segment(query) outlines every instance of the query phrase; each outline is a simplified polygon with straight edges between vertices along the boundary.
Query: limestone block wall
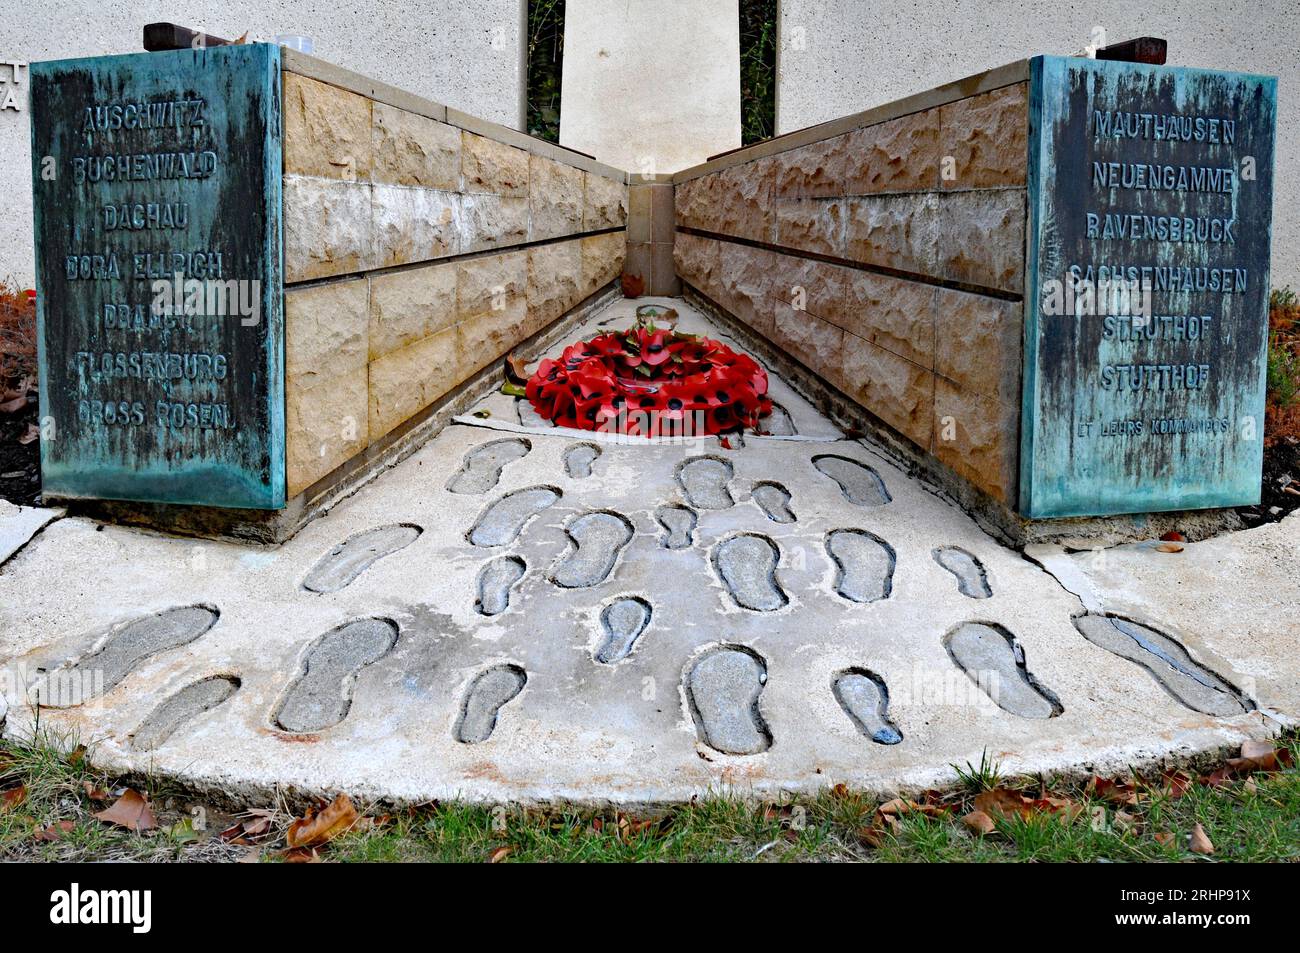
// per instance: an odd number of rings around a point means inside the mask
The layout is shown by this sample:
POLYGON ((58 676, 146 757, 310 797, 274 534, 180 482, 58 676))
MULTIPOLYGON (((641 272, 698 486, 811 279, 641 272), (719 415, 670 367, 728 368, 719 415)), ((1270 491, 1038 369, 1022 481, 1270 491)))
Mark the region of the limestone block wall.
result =
POLYGON ((618 277, 625 259, 628 195, 625 174, 577 154, 302 57, 287 57, 283 80, 287 492, 292 499, 354 457, 385 442, 451 391, 618 277))
POLYGON ((675 175, 675 265, 682 280, 767 338, 917 446, 994 498, 1014 507, 1018 464, 1027 172, 1027 68, 1020 64, 740 151, 675 175))

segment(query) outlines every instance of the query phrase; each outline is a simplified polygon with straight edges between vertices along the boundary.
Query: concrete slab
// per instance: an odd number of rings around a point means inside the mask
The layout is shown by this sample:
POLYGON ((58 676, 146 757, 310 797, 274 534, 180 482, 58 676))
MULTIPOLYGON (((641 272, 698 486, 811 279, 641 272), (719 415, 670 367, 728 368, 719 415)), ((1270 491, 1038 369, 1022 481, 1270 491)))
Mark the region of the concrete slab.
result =
POLYGON ((30 541, 33 536, 52 521, 63 516, 65 511, 61 508, 23 507, 0 500, 0 565, 30 541))
MULTIPOLYGON (((1166 555, 1114 549, 1101 576, 1086 554, 1057 553, 1049 571, 989 538, 967 515, 864 443, 846 439, 793 393, 783 400, 798 433, 740 441, 624 442, 517 423, 526 453, 487 451, 513 401, 494 395, 492 417, 456 424, 278 547, 183 539, 76 518, 56 520, 0 570, 0 654, 8 734, 22 738, 34 729, 33 691, 53 675, 89 688, 80 704, 41 711, 41 726, 93 744, 95 762, 113 770, 147 770, 236 794, 342 792, 395 801, 668 802, 719 789, 757 796, 813 791, 840 782, 883 793, 941 784, 986 752, 1010 772, 1120 771, 1132 763, 1194 754, 1274 733, 1298 711, 1294 521, 1188 547, 1180 572, 1166 555), (1090 640, 1074 623, 1083 613, 1114 610, 1177 641, 1191 662, 1241 690, 1254 709, 1209 715, 1182 702, 1144 667, 1090 640), (185 641, 195 626, 144 638, 141 621, 206 607, 219 615, 212 627, 185 641), (689 460, 722 460, 705 500, 679 478, 689 460), (599 446, 588 466, 574 464, 578 444, 599 446), (95 659, 116 660, 109 680, 95 659)), ((629 324, 635 301, 615 304, 599 320, 629 324)), ((676 301, 685 326, 709 330, 702 317, 676 301)))

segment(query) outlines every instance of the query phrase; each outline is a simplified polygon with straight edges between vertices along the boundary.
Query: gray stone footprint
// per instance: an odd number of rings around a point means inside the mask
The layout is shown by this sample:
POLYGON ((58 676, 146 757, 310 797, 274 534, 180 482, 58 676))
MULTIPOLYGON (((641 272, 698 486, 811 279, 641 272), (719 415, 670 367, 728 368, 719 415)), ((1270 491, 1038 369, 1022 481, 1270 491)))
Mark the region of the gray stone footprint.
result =
POLYGON ((58 666, 48 674, 38 689, 38 702, 43 707, 60 708, 77 706, 114 688, 136 667, 151 656, 192 643, 211 629, 219 619, 219 611, 212 606, 195 605, 173 608, 134 619, 115 629, 97 650, 73 662, 58 666))
POLYGON ((892 579, 896 562, 895 550, 886 541, 866 531, 858 529, 841 529, 830 532, 826 539, 826 549, 837 568, 835 589, 843 598, 860 603, 868 603, 888 598, 892 591, 892 579))
POLYGON ((994 624, 971 622, 958 626, 945 637, 945 646, 951 658, 999 707, 1020 717, 1044 719, 1058 716, 1064 709, 1055 695, 1032 676, 1027 669, 1024 651, 1012 634, 1002 627, 994 624))
POLYGON ((767 537, 757 534, 739 534, 723 541, 716 547, 713 559, 716 571, 737 604, 744 608, 756 611, 773 611, 788 604, 788 598, 777 582, 775 571, 779 562, 780 552, 776 543, 767 537))
POLYGON ((176 692, 157 706, 153 710, 130 737, 130 745, 137 750, 151 750, 164 744, 183 724, 216 707, 234 695, 241 685, 240 678, 228 675, 219 675, 197 681, 176 692))
POLYGON ((883 680, 865 669, 851 668, 838 674, 833 681, 833 693, 838 703, 861 733, 879 744, 892 745, 901 742, 902 734, 888 717, 888 690, 883 680))
POLYGON ((547 486, 535 486, 506 494, 487 507, 467 534, 467 538, 471 544, 483 547, 493 547, 509 544, 515 540, 527 522, 558 501, 562 495, 558 489, 547 486))
POLYGON ((602 451, 597 445, 589 443, 579 443, 566 450, 563 456, 564 466, 569 477, 575 479, 583 479, 591 476, 593 465, 600 455, 602 451))
POLYGON ((483 493, 495 487, 499 481, 502 470, 508 464, 525 456, 531 449, 531 442, 522 438, 506 438, 486 442, 468 451, 460 468, 447 484, 448 491, 460 494, 483 493))
POLYGON ((603 664, 611 664, 628 657, 636 641, 648 626, 652 615, 651 605, 645 600, 637 597, 625 597, 613 601, 604 608, 600 617, 603 638, 595 653, 595 660, 603 664))
POLYGON ((992 594, 985 569, 979 559, 964 549, 952 545, 935 549, 932 554, 936 562, 956 578, 959 590, 964 595, 971 598, 980 599, 990 598, 992 594))
POLYGON ((678 466, 676 474, 677 479, 684 492, 688 502, 697 509, 725 509, 731 507, 735 501, 727 485, 734 475, 734 468, 729 461, 715 456, 703 455, 690 458, 678 466))
POLYGON ((533 428, 555 428, 554 422, 541 416, 526 398, 516 398, 515 403, 516 414, 519 422, 522 426, 533 428))
POLYGON ((320 559, 303 582, 303 587, 309 591, 320 593, 331 593, 343 589, 379 560, 401 550, 416 540, 422 534, 422 528, 412 524, 396 524, 374 528, 353 536, 336 546, 320 559))
POLYGON ((664 548, 675 550, 689 548, 693 541, 692 536, 698 521, 695 512, 688 507, 676 504, 666 504, 656 508, 655 519, 666 532, 659 540, 664 548))
POLYGON ((632 539, 634 532, 631 522, 620 514, 607 511, 593 511, 579 516, 570 521, 565 530, 572 543, 572 549, 562 560, 552 575, 552 580, 556 585, 566 588, 583 588, 597 585, 605 580, 613 570, 620 552, 632 539))
POLYGON ((521 557, 511 555, 496 557, 485 564, 479 573, 477 582, 478 596, 475 606, 476 611, 482 615, 491 616, 503 612, 508 608, 511 589, 526 573, 526 563, 521 557))
POLYGON ((1089 641, 1118 656, 1144 667, 1169 694, 1186 707, 1205 714, 1226 717, 1253 710, 1254 705, 1229 683, 1204 666, 1196 662, 1178 641, 1149 627, 1121 618, 1088 613, 1073 620, 1075 627, 1089 641))
POLYGON ((783 524, 795 523, 796 518, 789 505, 791 494, 783 485, 774 481, 764 481, 755 485, 750 493, 753 499, 770 521, 783 524))
POLYGON ((834 480, 847 500, 857 506, 874 507, 890 503, 891 497, 882 479, 874 469, 858 461, 836 455, 822 455, 812 458, 813 465, 820 472, 834 480))
POLYGON ((500 710, 521 692, 527 681, 527 674, 522 667, 511 664, 504 664, 487 669, 476 676, 467 689, 453 735, 460 743, 471 744, 487 741, 495 729, 500 710))
POLYGON ((722 753, 734 755, 753 755, 769 750, 773 737, 760 711, 758 701, 767 679, 766 663, 757 653, 743 646, 721 645, 701 656, 688 671, 684 685, 688 703, 700 742, 722 753))
POLYGON ((350 621, 328 632, 314 643, 306 653, 303 669, 287 690, 273 720, 280 729, 295 733, 318 732, 337 725, 348 715, 358 674, 365 667, 378 661, 392 650, 398 640, 398 627, 393 621, 381 618, 368 618, 350 621))
POLYGON ((760 428, 772 436, 793 436, 798 432, 788 411, 780 404, 773 402, 771 414, 760 421, 760 428))

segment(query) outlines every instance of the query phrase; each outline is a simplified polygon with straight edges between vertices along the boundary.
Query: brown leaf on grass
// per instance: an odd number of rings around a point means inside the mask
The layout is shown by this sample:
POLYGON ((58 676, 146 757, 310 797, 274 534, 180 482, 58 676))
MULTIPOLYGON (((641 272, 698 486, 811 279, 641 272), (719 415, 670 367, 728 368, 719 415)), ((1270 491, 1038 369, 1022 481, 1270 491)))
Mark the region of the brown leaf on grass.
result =
POLYGON ((1175 835, 1169 832, 1161 832, 1153 835, 1154 840, 1159 844, 1166 847, 1170 846, 1174 843, 1175 835))
POLYGON ((982 812, 994 818, 1015 816, 1026 817, 1033 813, 1030 802, 1019 793, 1005 788, 997 788, 981 792, 973 801, 974 811, 982 812))
POLYGON ((72 832, 75 828, 75 823, 70 820, 61 820, 50 824, 34 835, 34 839, 41 842, 53 842, 58 840, 65 834, 72 832))
POLYGON ((1194 828, 1190 836, 1190 849, 1192 853, 1207 855, 1212 855, 1215 851, 1214 847, 1200 823, 1197 823, 1194 828))
POLYGON ((1095 797, 1112 803, 1124 805, 1136 805, 1138 801, 1137 791, 1133 785, 1126 781, 1107 779, 1094 775, 1089 781, 1086 789, 1089 794, 1095 797))
POLYGON ((831 797, 841 800, 848 798, 850 794, 847 785, 841 782, 834 785, 829 792, 831 797))
POLYGON ((341 794, 318 813, 309 810, 303 818, 296 819, 290 824, 286 834, 286 842, 290 848, 311 847, 322 845, 352 829, 358 821, 358 812, 346 794, 341 794))
POLYGON ((875 826, 863 827, 858 830, 858 837, 860 841, 871 848, 876 849, 880 847, 884 841, 886 834, 883 830, 875 826))
POLYGON ((87 798, 93 801, 106 801, 110 796, 108 791, 96 787, 89 779, 83 781, 83 788, 87 798))
POLYGON ((967 814, 962 818, 962 822, 966 827, 983 836, 993 833, 997 829, 994 820, 985 811, 975 810, 967 814))
POLYGON ((1229 767, 1224 766, 1217 769, 1210 774, 1201 776, 1198 780, 1202 785, 1212 788, 1216 788, 1226 784, 1234 777, 1234 771, 1229 767))
POLYGON ((249 845, 254 841, 271 833, 273 813, 265 810, 255 810, 247 813, 245 817, 220 833, 219 837, 223 840, 239 845, 249 845))
POLYGON ((1248 776, 1243 784, 1243 788, 1247 793, 1254 794, 1258 793, 1259 787, 1253 776, 1248 776))
POLYGON ((514 852, 514 848, 510 846, 503 846, 495 849, 491 852, 488 862, 494 864, 499 863, 507 859, 514 852))
POLYGON ((280 854, 282 861, 286 863, 320 863, 321 861, 318 853, 315 847, 297 847, 285 851, 280 854))
POLYGON ((1117 810, 1114 815, 1113 822, 1113 827, 1122 833, 1126 833, 1132 831, 1138 826, 1136 817, 1131 813, 1121 810, 1117 810))
POLYGON ((84 761, 87 750, 86 744, 78 744, 68 756, 68 764, 74 766, 78 766, 84 761))
POLYGON ((639 819, 631 818, 619 812, 617 816, 617 828, 619 839, 625 843, 652 829, 657 822, 653 819, 639 819))
POLYGON ((1184 795, 1192 783, 1192 777, 1183 771, 1165 770, 1162 774, 1162 791, 1168 796, 1175 799, 1184 795))
POLYGON ((6 790, 0 793, 0 814, 7 813, 15 809, 25 801, 27 797, 27 790, 25 784, 20 784, 17 786, 6 790))
POLYGON ((158 825, 147 799, 139 793, 128 787, 112 806, 93 815, 97 819, 138 833, 155 829, 158 825))
POLYGON ((1243 743, 1239 758, 1228 759, 1227 766, 1238 773, 1248 773, 1256 771, 1267 772, 1277 771, 1289 765, 1291 760, 1291 753, 1289 749, 1276 747, 1271 741, 1248 741, 1243 743))

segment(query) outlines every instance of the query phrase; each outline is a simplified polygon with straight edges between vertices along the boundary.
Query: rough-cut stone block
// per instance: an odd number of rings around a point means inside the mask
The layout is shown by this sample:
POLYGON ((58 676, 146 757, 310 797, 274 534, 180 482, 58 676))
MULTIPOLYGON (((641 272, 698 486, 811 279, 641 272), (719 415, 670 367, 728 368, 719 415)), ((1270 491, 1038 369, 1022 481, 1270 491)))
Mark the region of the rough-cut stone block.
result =
POLYGON ((776 158, 774 194, 777 199, 802 198, 835 198, 843 195, 847 164, 848 136, 843 135, 782 152, 776 158))
POLYGON ((679 227, 690 227, 708 231, 720 231, 718 211, 722 203, 717 201, 716 194, 720 194, 722 182, 719 174, 711 174, 683 182, 674 188, 675 220, 679 227))
POLYGON ((454 324, 457 320, 457 266, 449 263, 373 275, 370 280, 369 358, 374 360, 418 341, 454 324))
POLYGON ((767 304, 773 316, 771 339, 804 365, 821 376, 833 380, 841 366, 844 332, 840 328, 805 311, 797 311, 788 304, 768 299, 767 304))
POLYGON ((1006 404, 963 391, 942 377, 935 377, 933 454, 956 473, 1001 502, 1013 505, 1016 499, 1019 435, 1019 404, 1006 404))
POLYGON ((582 281, 584 296, 589 295, 617 278, 623 269, 626 251, 626 242, 623 232, 606 233, 581 239, 582 281))
POLYGON ((456 327, 457 338, 458 380, 464 380, 510 351, 531 333, 528 329, 530 314, 526 301, 522 298, 515 298, 501 310, 482 312, 459 323, 456 327))
POLYGON ((941 277, 1011 292, 1024 292, 1023 264, 1025 255, 1025 192, 1019 189, 944 193, 937 196, 938 202, 936 238, 936 274, 941 277))
POLYGON ((460 187, 461 148, 461 130, 453 126, 379 102, 374 102, 372 127, 373 151, 371 179, 380 183, 418 186, 456 192, 460 187))
POLYGON ((795 199, 777 201, 775 206, 776 234, 775 243, 781 246, 843 258, 845 234, 845 199, 795 199))
POLYGON ((773 242, 775 235, 775 219, 772 194, 776 167, 773 158, 755 160, 723 170, 716 174, 718 181, 716 187, 709 187, 702 197, 705 206, 702 214, 712 223, 711 229, 721 233, 763 242, 773 242))
POLYGON ((607 228, 624 226, 627 219, 628 195, 628 185, 594 173, 583 173, 585 185, 583 217, 583 230, 590 231, 607 228))
POLYGON ((373 239, 371 215, 371 188, 370 184, 286 175, 283 182, 284 250, 286 282, 293 282, 356 272, 372 267, 373 239))
POLYGON ((936 289, 935 370, 956 384, 960 389, 1009 404, 1020 400, 1023 304, 946 289, 936 289))
POLYGON ((457 322, 463 322, 480 315, 503 310, 525 300, 528 276, 527 251, 519 251, 470 259, 457 264, 457 322))
POLYGON ((529 153, 525 151, 464 130, 462 134, 462 191, 466 193, 483 193, 526 198, 528 194, 529 153))
POLYGON ((852 334, 844 333, 839 387, 870 412, 923 449, 929 447, 934 399, 934 376, 931 371, 852 334))
POLYGON ((371 101, 365 97, 294 73, 283 72, 283 164, 285 173, 318 176, 349 181, 369 180, 371 165, 371 101))
POLYGON ((845 195, 934 190, 939 187, 938 109, 932 109, 861 128, 849 133, 846 150, 845 195))
POLYGON ((729 242, 722 242, 720 256, 721 294, 717 302, 761 335, 770 339, 773 335, 776 292, 773 288, 780 256, 773 252, 729 242))
POLYGON ((952 175, 940 178, 943 189, 972 189, 1002 186, 1025 186, 1027 177, 1028 122, 1027 84, 1021 83, 945 105, 939 109, 940 155, 952 157, 952 175))
POLYGON ((529 159, 529 175, 530 239, 534 241, 559 237, 582 231, 584 204, 584 175, 582 170, 533 154, 529 159))
POLYGON ((938 207, 936 195, 908 194, 904 195, 874 195, 848 199, 845 247, 845 257, 859 262, 928 275, 935 273, 936 243, 940 225, 936 219, 938 207))
POLYGON ((773 263, 773 272, 763 289, 764 293, 778 302, 806 312, 840 327, 845 327, 846 283, 852 270, 815 260, 780 254, 773 263))
POLYGON ((383 267, 424 261, 456 254, 461 250, 458 229, 458 207, 461 197, 454 193, 428 189, 377 184, 373 188, 374 267, 383 267))
POLYGON ((544 325, 557 318, 582 300, 582 240, 574 240, 535 247, 528 250, 528 271, 527 300, 532 319, 544 325))
POLYGON ((452 326, 370 363, 369 368, 369 440, 373 443, 451 390, 458 382, 457 329, 452 326))
POLYGON ((936 289, 933 285, 850 269, 846 284, 845 329, 881 347, 928 369, 934 367, 936 314, 936 289))
POLYGON ((465 253, 525 243, 528 239, 529 201, 526 197, 512 197, 483 194, 467 194, 461 197, 461 251, 465 253))
POLYGON ((720 244, 717 240, 697 236, 682 232, 677 232, 674 241, 674 262, 677 273, 690 284, 712 297, 717 297, 711 290, 719 280, 720 244))
POLYGON ((368 436, 367 413, 368 301, 367 280, 361 279, 287 291, 285 295, 285 384, 287 496, 293 497, 366 447, 368 436))

